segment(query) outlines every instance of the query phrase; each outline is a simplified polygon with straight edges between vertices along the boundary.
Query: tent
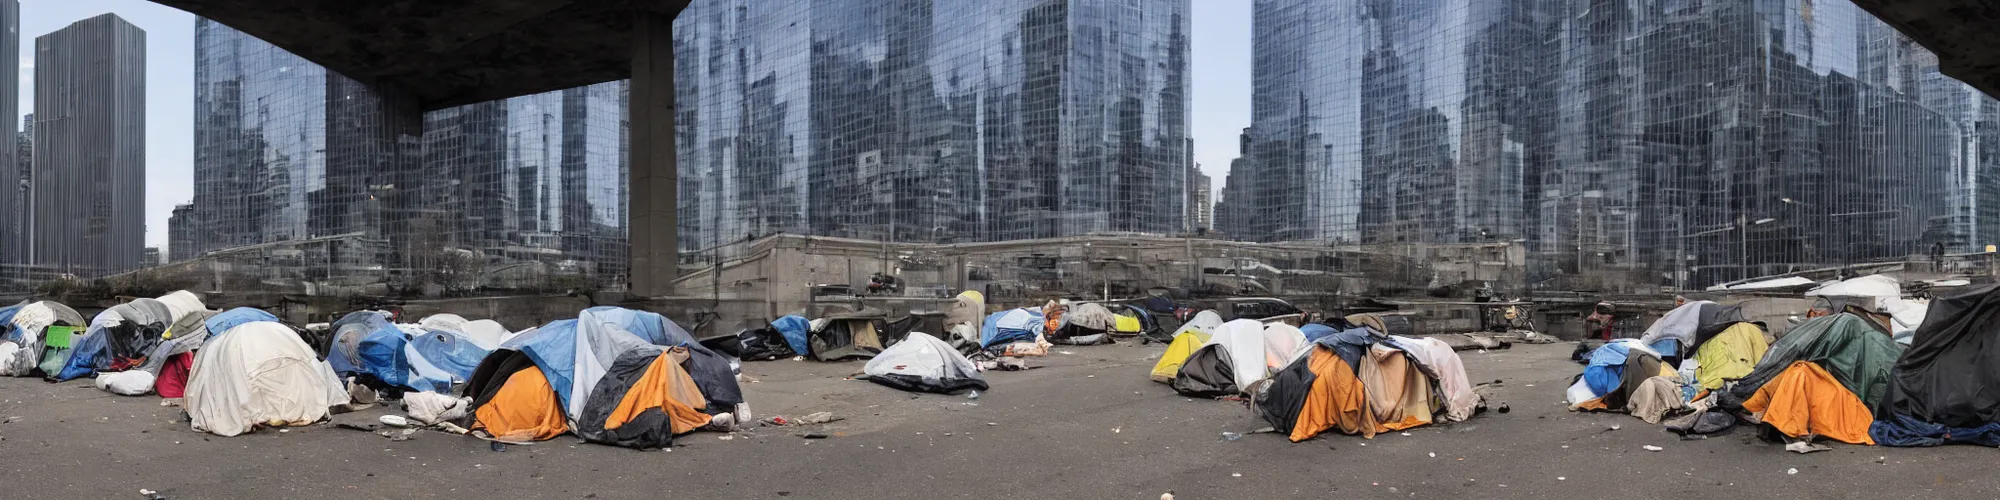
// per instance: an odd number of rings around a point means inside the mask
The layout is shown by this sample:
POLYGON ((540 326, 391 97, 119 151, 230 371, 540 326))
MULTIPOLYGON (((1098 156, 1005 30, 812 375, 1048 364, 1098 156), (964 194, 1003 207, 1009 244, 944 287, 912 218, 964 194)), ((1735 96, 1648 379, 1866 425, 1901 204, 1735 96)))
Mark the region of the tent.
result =
POLYGON ((1204 310, 1184 324, 1175 334, 1166 351, 1151 372, 1150 378, 1157 382, 1171 384, 1186 361, 1192 354, 1211 339, 1213 329, 1223 324, 1219 314, 1212 310, 1204 310))
POLYGON ((1240 319, 1222 324, 1213 331, 1208 342, 1188 356, 1171 385, 1182 395, 1202 397, 1218 397, 1253 390, 1256 383, 1263 381, 1274 371, 1288 365, 1305 344, 1304 338, 1297 328, 1283 324, 1266 324, 1256 320, 1240 319))
POLYGON ((1308 352, 1271 377, 1271 384, 1262 394, 1255 407, 1258 414, 1293 442, 1303 441, 1331 429, 1372 438, 1378 431, 1379 423, 1369 405, 1367 392, 1354 367, 1324 341, 1314 343, 1308 352))
POLYGON ((1765 340, 1763 329, 1754 323, 1740 322, 1731 325, 1698 347, 1692 359, 1697 364, 1696 380, 1701 390, 1720 390, 1726 382, 1742 378, 1750 373, 1767 352, 1769 347, 1765 340))
POLYGON ((187 313, 173 323, 162 335, 163 339, 146 358, 146 362, 137 368, 152 375, 154 379, 153 388, 163 398, 183 398, 186 382, 196 356, 196 352, 210 337, 206 322, 217 313, 211 311, 201 310, 187 313))
POLYGON ((686 346, 669 347, 653 344, 619 326, 616 312, 603 317, 588 309, 574 319, 558 320, 512 339, 480 363, 467 386, 467 394, 474 398, 471 427, 500 441, 521 442, 543 440, 571 431, 588 441, 644 449, 671 446, 673 438, 709 424, 712 418, 699 409, 709 407, 692 377, 681 368, 693 352, 686 346))
POLYGON ((818 361, 835 361, 847 359, 864 359, 871 358, 900 339, 888 338, 882 334, 885 312, 872 308, 865 308, 860 311, 838 314, 810 321, 811 329, 806 343, 810 356, 818 361))
POLYGON ((0 376, 30 376, 42 368, 44 360, 66 361, 72 333, 85 325, 83 318, 73 309, 56 302, 40 301, 0 309, 0 376), (60 333, 52 337, 50 333, 60 333))
POLYGON ((2000 385, 2000 323, 2000 287, 1986 286, 1956 296, 1934 299, 1922 325, 1917 330, 1907 351, 1895 362, 1886 403, 1877 408, 1877 417, 1868 434, 1880 444, 1896 446, 1933 446, 1950 442, 2000 446, 2000 394, 1992 390, 2000 385))
POLYGON ((390 321, 388 314, 378 311, 358 311, 349 314, 333 323, 326 359, 334 372, 343 378, 354 377, 357 383, 397 396, 405 389, 449 393, 451 381, 447 379, 428 378, 413 372, 408 350, 409 334, 390 321))
POLYGON ((258 426, 306 425, 327 417, 330 407, 348 403, 347 394, 329 366, 317 358, 313 350, 290 328, 276 322, 256 321, 241 324, 221 333, 211 332, 211 339, 199 350, 186 384, 184 404, 194 429, 224 436, 232 436, 252 431, 258 426))
POLYGON ((1062 317, 1061 325, 1046 336, 1052 343, 1078 345, 1093 345, 1111 342, 1108 333, 1116 327, 1118 316, 1102 305, 1095 303, 1071 304, 1069 309, 1062 317))
POLYGON ((1371 437, 1378 433, 1425 425, 1440 417, 1446 421, 1464 421, 1477 412, 1482 400, 1474 391, 1459 356, 1443 340, 1374 334, 1366 328, 1353 328, 1320 337, 1286 367, 1273 375, 1267 389, 1257 397, 1256 408, 1259 415, 1296 443, 1328 430, 1371 437))
POLYGON ((1678 377, 1672 366, 1663 362, 1659 353, 1637 340, 1621 339, 1605 344, 1590 352, 1585 370, 1566 392, 1570 410, 1627 411, 1633 394, 1649 379, 1661 376, 1678 377))
POLYGON ((1868 434, 1874 406, 1885 399, 1891 384, 1890 370, 1904 349, 1858 316, 1844 313, 1812 319, 1795 327, 1773 344, 1749 374, 1718 393, 1718 404, 1722 409, 1743 412, 1789 437, 1821 436, 1853 444, 1875 444, 1868 434))
MULTIPOLYGON (((699 343, 690 333, 671 320, 660 314, 608 306, 599 306, 584 310, 588 317, 599 319, 628 332, 647 332, 641 338, 655 345, 665 347, 682 347, 689 350, 679 369, 691 378, 710 407, 696 407, 714 414, 735 411, 737 405, 745 402, 730 361, 699 343)), ((579 314, 579 320, 585 319, 586 315, 579 314)))
POLYGON ((1019 308, 995 313, 986 317, 981 328, 980 343, 982 349, 992 349, 1016 342, 1034 342, 1042 338, 1044 326, 1044 316, 1037 310, 1026 308, 1019 308))
POLYGON ((863 371, 870 381, 904 391, 950 394, 966 390, 985 390, 989 387, 979 372, 979 368, 949 344, 925 333, 911 333, 907 338, 877 355, 866 364, 863 371))
POLYGON ((1402 335, 1407 336, 1416 334, 1414 323, 1408 315, 1402 314, 1378 313, 1362 313, 1349 315, 1342 319, 1352 325, 1370 328, 1384 335, 1402 335))
POLYGON ((452 383, 462 383, 469 380, 475 368, 493 350, 482 346, 467 334, 447 328, 425 329, 422 335, 411 335, 405 345, 405 357, 411 364, 411 370, 428 380, 443 380, 448 384, 432 384, 433 392, 449 395, 452 383))
POLYGON ((465 324, 469 322, 466 318, 456 314, 446 313, 441 313, 427 316, 419 320, 416 324, 426 329, 444 329, 456 331, 462 331, 465 324))
POLYGON ((92 319, 83 337, 75 343, 67 361, 52 378, 57 381, 65 381, 92 375, 100 371, 121 371, 142 364, 144 356, 156 346, 165 330, 173 321, 173 315, 167 305, 155 299, 141 298, 108 309, 92 319))
POLYGON ((1720 333, 1731 325, 1744 321, 1740 306, 1726 306, 1710 301, 1692 301, 1673 309, 1647 327, 1639 342, 1648 346, 1670 364, 1676 364, 1687 352, 1692 352, 1708 339, 1720 333))
POLYGON ((1122 304, 1117 307, 1115 322, 1112 334, 1123 336, 1143 336, 1155 340, 1170 340, 1165 336, 1166 332, 1160 326, 1154 313, 1138 305, 1122 304))
POLYGON ((733 344, 737 358, 747 361, 760 361, 794 357, 801 355, 792 346, 795 337, 798 344, 803 345, 810 333, 810 322, 804 318, 796 315, 787 315, 760 327, 741 331, 728 343, 733 344))

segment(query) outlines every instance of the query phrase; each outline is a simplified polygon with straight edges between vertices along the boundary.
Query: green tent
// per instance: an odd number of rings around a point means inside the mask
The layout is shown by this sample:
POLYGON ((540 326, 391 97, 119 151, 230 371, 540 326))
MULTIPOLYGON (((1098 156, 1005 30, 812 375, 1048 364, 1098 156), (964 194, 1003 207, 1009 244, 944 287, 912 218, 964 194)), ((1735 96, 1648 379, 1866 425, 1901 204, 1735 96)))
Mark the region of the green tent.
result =
POLYGON ((1889 391, 1891 370, 1904 348, 1890 337, 1869 324, 1867 320, 1850 313, 1841 313, 1812 319, 1792 329, 1774 343, 1755 368, 1724 395, 1724 404, 1735 407, 1751 397, 1758 389, 1781 373, 1795 361, 1810 361, 1819 365, 1872 410, 1889 391))

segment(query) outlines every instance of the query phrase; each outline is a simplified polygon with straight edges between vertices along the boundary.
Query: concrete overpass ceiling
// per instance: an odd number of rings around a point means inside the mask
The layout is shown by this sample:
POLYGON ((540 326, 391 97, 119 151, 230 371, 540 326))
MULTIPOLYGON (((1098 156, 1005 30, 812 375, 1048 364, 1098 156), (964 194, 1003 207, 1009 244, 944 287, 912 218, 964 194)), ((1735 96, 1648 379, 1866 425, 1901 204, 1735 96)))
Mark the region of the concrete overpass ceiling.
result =
POLYGON ((676 16, 691 0, 153 0, 224 24, 263 39, 325 67, 368 84, 406 91, 415 96, 425 109, 435 109, 629 78, 633 12, 641 8, 676 16))
POLYGON ((1990 0, 1853 0, 1857 4, 1938 55, 1940 72, 1971 84, 1991 96, 2000 97, 2000 49, 2000 5, 2000 1, 1990 0))

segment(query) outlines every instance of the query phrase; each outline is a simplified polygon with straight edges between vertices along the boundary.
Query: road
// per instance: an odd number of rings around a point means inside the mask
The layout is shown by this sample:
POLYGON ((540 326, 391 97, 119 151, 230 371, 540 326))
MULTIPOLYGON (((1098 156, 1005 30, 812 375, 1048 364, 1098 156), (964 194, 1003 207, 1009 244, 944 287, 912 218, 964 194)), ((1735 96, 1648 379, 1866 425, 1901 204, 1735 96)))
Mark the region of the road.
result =
POLYGON ((33 379, 0 379, 0 468, 0 498, 140 498, 139 489, 157 490, 167 498, 336 498, 341 500, 435 498, 608 498, 843 499, 1030 498, 1153 499, 1170 490, 1180 499, 1335 498, 1800 498, 2000 498, 2000 481, 1992 477, 1995 450, 1968 446, 1898 449, 1834 444, 1834 450, 1801 456, 1755 440, 1746 429, 1716 439, 1685 441, 1626 415, 1568 413, 1560 403, 1564 383, 1581 369, 1567 360, 1571 343, 1461 353, 1475 382, 1502 381, 1491 394, 1512 412, 1489 412, 1466 422, 1364 438, 1334 435, 1294 445, 1274 434, 1252 434, 1230 442, 1221 435, 1265 426, 1238 402, 1185 399, 1145 377, 1162 346, 1062 347, 1029 371, 986 374, 993 387, 979 398, 909 394, 847 378, 861 363, 764 362, 747 364, 745 389, 759 417, 829 411, 846 419, 814 428, 832 435, 815 441, 793 435, 807 428, 756 428, 731 435, 692 433, 671 451, 644 452, 587 444, 571 437, 498 451, 474 438, 424 430, 406 442, 327 425, 225 438, 190 431, 177 408, 159 406, 157 397, 116 397, 79 382, 49 384, 33 379))

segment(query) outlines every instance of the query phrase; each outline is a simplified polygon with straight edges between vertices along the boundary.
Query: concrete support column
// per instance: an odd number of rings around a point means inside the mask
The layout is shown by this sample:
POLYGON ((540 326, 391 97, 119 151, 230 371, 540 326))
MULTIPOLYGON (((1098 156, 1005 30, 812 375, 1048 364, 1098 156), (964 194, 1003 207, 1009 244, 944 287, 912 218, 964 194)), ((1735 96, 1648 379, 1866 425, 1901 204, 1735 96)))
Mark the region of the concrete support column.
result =
POLYGON ((677 199, 678 192, 675 135, 675 95, 672 29, 672 16, 648 11, 635 12, 632 48, 629 112, 629 161, 628 222, 630 271, 629 293, 640 298, 671 295, 677 272, 677 199))

